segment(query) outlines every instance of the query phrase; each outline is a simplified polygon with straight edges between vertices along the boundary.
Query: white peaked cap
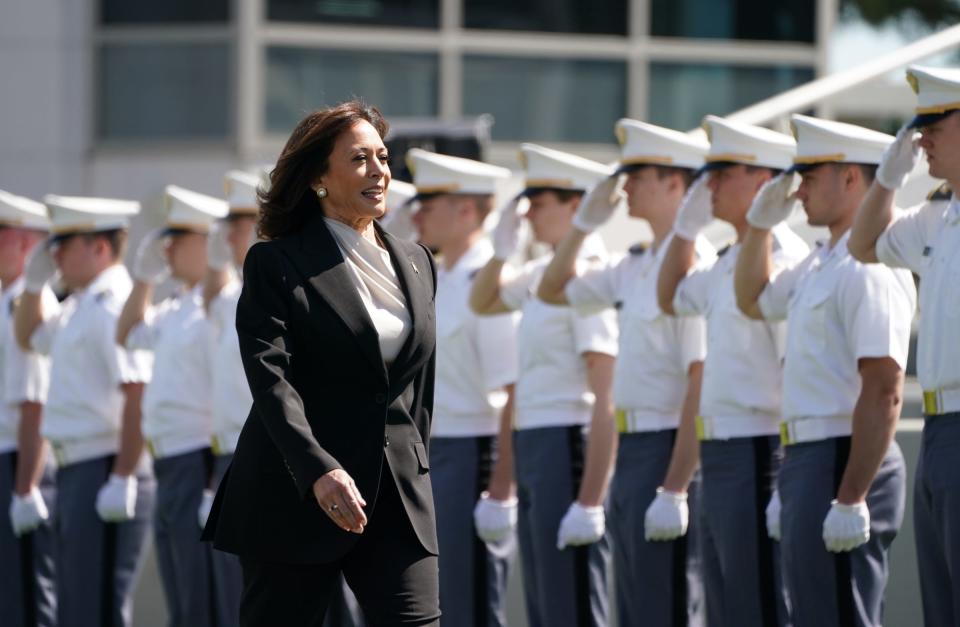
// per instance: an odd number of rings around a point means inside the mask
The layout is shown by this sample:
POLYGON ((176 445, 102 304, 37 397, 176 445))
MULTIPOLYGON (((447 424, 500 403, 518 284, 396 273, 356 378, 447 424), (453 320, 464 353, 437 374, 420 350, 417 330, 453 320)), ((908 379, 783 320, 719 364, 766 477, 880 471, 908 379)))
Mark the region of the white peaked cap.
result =
POLYGON ((621 147, 620 171, 628 169, 632 166, 655 165, 693 169, 698 169, 703 166, 705 157, 709 149, 709 145, 705 140, 689 134, 631 119, 620 119, 615 126, 615 133, 621 147))
POLYGON ((165 203, 167 211, 166 222, 166 228, 192 231, 206 233, 213 222, 228 215, 229 211, 228 203, 221 199, 205 195, 173 185, 168 185, 165 189, 165 203))
POLYGON ((224 191, 231 215, 255 215, 259 212, 257 194, 258 187, 262 182, 260 177, 256 174, 240 170, 231 170, 224 175, 224 191))
POLYGON ((918 97, 916 116, 910 123, 910 127, 922 127, 937 121, 954 111, 960 109, 960 69, 954 68, 940 68, 912 66, 907 69, 906 76, 908 82, 918 97))
POLYGON ((710 148, 706 158, 706 168, 711 170, 712 164, 741 164, 785 170, 792 166, 796 148, 796 141, 790 136, 761 127, 731 121, 716 116, 708 115, 703 119, 703 125, 710 143, 710 148))
POLYGON ((520 150, 519 160, 526 172, 525 189, 552 189, 586 191, 603 179, 613 174, 614 170, 606 165, 568 153, 550 149, 530 143, 523 143, 520 150))
POLYGON ((25 229, 47 231, 51 227, 46 208, 43 204, 24 197, 0 190, 0 226, 13 227, 25 229))
POLYGON ((417 148, 411 148, 406 155, 407 165, 413 175, 416 188, 419 196, 435 194, 479 194, 484 195, 496 193, 498 181, 508 179, 511 175, 510 170, 473 160, 434 153, 417 148))
POLYGON ((811 166, 830 162, 839 163, 878 164, 886 147, 895 140, 892 136, 854 125, 794 114, 791 119, 791 125, 797 141, 797 152, 792 170, 802 170, 806 166, 811 166))
POLYGON ((391 180, 387 189, 386 199, 387 211, 395 211, 414 199, 417 194, 417 189, 413 184, 398 180, 391 180))
POLYGON ((55 236, 79 233, 90 233, 128 228, 130 217, 140 212, 140 202, 134 201, 87 197, 71 197, 48 194, 42 199, 47 208, 51 223, 50 231, 55 236))

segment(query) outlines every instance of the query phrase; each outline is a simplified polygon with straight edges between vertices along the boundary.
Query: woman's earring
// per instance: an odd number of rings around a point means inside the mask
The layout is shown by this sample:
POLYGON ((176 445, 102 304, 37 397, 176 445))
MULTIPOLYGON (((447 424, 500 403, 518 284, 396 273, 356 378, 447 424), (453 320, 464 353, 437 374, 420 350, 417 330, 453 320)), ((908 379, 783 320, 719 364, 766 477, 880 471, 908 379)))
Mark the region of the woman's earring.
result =
POLYGON ((328 193, 327 189, 326 188, 321 186, 316 189, 316 194, 318 198, 318 199, 322 199, 326 197, 328 193))

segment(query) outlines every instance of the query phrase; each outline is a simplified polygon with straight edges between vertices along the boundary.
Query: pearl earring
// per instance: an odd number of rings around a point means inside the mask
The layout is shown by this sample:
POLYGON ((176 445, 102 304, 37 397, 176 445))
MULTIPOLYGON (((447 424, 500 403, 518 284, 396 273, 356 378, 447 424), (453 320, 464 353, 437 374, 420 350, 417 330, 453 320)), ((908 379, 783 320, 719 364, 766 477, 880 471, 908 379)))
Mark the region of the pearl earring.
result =
POLYGON ((318 187, 316 191, 316 196, 317 194, 318 199, 322 199, 326 197, 328 194, 327 188, 323 187, 318 187))

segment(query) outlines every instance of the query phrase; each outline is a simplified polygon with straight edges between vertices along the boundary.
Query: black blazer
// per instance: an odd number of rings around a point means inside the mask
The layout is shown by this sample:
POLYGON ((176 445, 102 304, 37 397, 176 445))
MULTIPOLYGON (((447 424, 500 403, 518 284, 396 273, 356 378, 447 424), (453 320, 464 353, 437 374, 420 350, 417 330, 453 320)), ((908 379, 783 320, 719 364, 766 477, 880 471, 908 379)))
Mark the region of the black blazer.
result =
POLYGON ((350 474, 368 505, 364 511, 374 519, 381 472, 392 472, 408 517, 425 550, 437 553, 436 529, 427 450, 434 392, 436 271, 432 256, 424 247, 396 239, 375 225, 397 272, 412 321, 412 331, 389 370, 380 355, 378 336, 336 243, 319 214, 298 233, 252 246, 244 264, 244 284, 237 310, 237 327, 244 368, 254 400, 230 467, 219 488, 203 535, 220 550, 280 563, 327 563, 344 555, 362 537, 339 529, 319 507, 311 489, 317 478, 340 467, 350 474))

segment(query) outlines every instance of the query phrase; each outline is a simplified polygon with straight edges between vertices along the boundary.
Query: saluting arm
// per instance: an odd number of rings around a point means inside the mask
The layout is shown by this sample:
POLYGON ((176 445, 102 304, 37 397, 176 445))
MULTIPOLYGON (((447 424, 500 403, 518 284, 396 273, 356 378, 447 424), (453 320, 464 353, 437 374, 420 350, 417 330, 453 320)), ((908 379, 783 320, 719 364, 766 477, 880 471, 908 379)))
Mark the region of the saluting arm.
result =
POLYGON ((871 185, 857 212, 848 242, 848 248, 851 254, 858 260, 864 263, 874 263, 878 261, 876 253, 876 243, 879 238, 894 219, 894 200, 895 192, 884 187, 875 180, 871 185))
POLYGON ((122 309, 117 322, 116 341, 120 346, 124 346, 131 331, 140 323, 144 321, 147 308, 153 297, 154 287, 152 283, 135 280, 131 291, 122 309))
POLYGON ((696 262, 696 253, 695 242, 676 235, 671 240, 662 263, 657 284, 657 291, 658 305, 663 312, 669 315, 675 315, 673 302, 678 286, 696 262))
POLYGON ((557 248, 553 257, 543 273, 537 292, 537 297, 548 304, 563 305, 569 304, 564 290, 567 284, 576 277, 576 262, 581 247, 588 234, 577 228, 573 227, 557 248))
POLYGON ((31 339, 32 335, 43 322, 42 300, 40 292, 23 291, 15 310, 14 321, 14 331, 18 345, 25 351, 32 352, 31 339))
POLYGON ((505 313, 511 311, 503 302, 500 296, 500 281, 505 262, 497 257, 492 257, 474 278, 469 301, 470 306, 474 312, 480 315, 489 315, 505 313))
POLYGON ((736 299, 738 307, 745 316, 762 321, 764 317, 758 303, 761 294, 768 283, 773 271, 772 238, 769 230, 756 227, 749 226, 741 243, 741 249, 738 255, 735 271, 734 283, 736 299))

